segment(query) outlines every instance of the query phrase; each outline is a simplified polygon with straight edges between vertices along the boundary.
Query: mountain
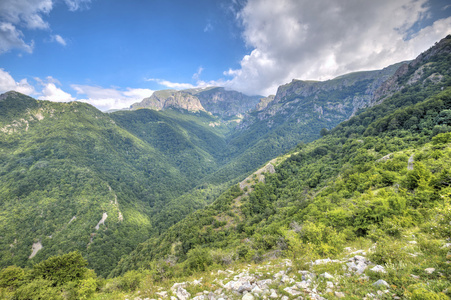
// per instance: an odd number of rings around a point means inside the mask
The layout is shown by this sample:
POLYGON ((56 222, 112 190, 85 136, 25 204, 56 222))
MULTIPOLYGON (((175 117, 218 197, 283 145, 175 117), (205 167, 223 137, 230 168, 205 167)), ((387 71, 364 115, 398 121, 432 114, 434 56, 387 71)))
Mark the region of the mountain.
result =
POLYGON ((249 96, 239 92, 231 90, 227 90, 222 87, 212 87, 208 88, 185 90, 188 92, 196 96, 202 104, 205 109, 213 114, 222 118, 223 119, 227 119, 233 117, 240 117, 251 110, 255 108, 258 103, 261 96, 249 96))
POLYGON ((369 105, 379 86, 393 75, 401 63, 380 70, 347 74, 328 81, 306 81, 294 80, 290 83, 279 87, 276 95, 266 98, 262 98, 257 108, 249 112, 233 131, 227 137, 228 146, 226 156, 233 157, 226 165, 209 177, 214 182, 221 182, 230 180, 241 174, 246 174, 273 157, 284 153, 301 142, 307 143, 319 138, 321 129, 330 129, 353 116, 360 109, 369 105))
POLYGON ((140 102, 131 105, 130 109, 149 108, 155 110, 162 110, 170 108, 178 108, 183 109, 194 112, 201 111, 206 111, 203 107, 198 98, 188 93, 182 91, 172 90, 163 90, 161 91, 156 91, 149 97, 144 99, 140 102))
POLYGON ((181 91, 171 90, 156 91, 152 96, 132 105, 131 109, 147 108, 157 110, 164 110, 170 108, 176 108, 183 109, 194 112, 201 111, 206 111, 218 117, 224 121, 228 121, 239 122, 245 113, 255 108, 261 96, 248 96, 239 92, 231 90, 227 90, 222 87, 209 87, 205 88, 197 88, 182 90, 181 91))
MULTIPOLYGON (((120 112, 105 114, 91 106, 80 102, 58 103, 36 100, 15 92, 9 92, 0 96, 0 204, 1 208, 0 229, 0 262, 2 266, 14 264, 24 266, 56 254, 77 250, 87 257, 89 264, 100 274, 108 274, 120 258, 164 225, 154 223, 154 218, 167 219, 162 214, 165 205, 196 186, 205 175, 217 169, 215 158, 225 145, 222 135, 208 124, 216 119, 205 113, 199 116, 175 111, 161 112, 146 110, 120 112)), ((199 208, 206 204, 200 200, 190 199, 184 202, 187 207, 199 208)))
MULTIPOLYGON (((449 232, 451 185, 450 167, 451 135, 451 50, 447 55, 431 56, 414 66, 417 70, 426 64, 431 72, 441 76, 441 81, 421 80, 412 81, 415 70, 400 77, 398 82, 412 82, 383 100, 380 104, 365 109, 330 131, 323 138, 307 144, 300 144, 288 154, 277 158, 224 193, 212 204, 191 214, 159 236, 142 243, 128 257, 124 257, 111 275, 116 276, 129 270, 151 266, 156 269, 166 266, 161 276, 171 276, 171 272, 202 269, 202 262, 213 262, 225 268, 240 261, 255 262, 284 254, 293 256, 293 265, 299 258, 299 267, 313 267, 311 261, 342 255, 346 245, 369 245, 371 261, 391 268, 391 274, 382 278, 390 283, 396 296, 402 296, 408 288, 410 292, 419 288, 410 274, 421 277, 422 282, 429 280, 450 280, 449 259, 449 232), (435 264, 438 277, 424 277, 424 270, 435 264), (410 273, 404 273, 403 265, 408 269, 410 273)), ((439 42, 437 47, 451 44, 450 36, 439 42)), ((449 285, 445 285, 430 293, 445 291, 449 285)), ((341 267, 335 271, 342 275, 341 267)))

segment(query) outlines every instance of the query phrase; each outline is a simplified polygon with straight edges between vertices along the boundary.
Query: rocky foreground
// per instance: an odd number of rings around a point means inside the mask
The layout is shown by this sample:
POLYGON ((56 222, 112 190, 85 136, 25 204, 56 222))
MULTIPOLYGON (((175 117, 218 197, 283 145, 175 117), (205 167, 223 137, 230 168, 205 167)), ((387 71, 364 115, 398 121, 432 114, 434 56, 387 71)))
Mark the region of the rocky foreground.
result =
MULTIPOLYGON (((248 265, 243 268, 234 270, 228 269, 211 272, 208 279, 201 278, 190 281, 175 283, 169 288, 154 286, 155 291, 146 291, 142 293, 148 295, 153 294, 154 298, 138 296, 126 298, 128 300, 154 300, 158 299, 183 300, 191 299, 198 300, 215 300, 238 299, 248 300, 261 299, 280 299, 284 300, 293 299, 332 299, 347 298, 351 296, 348 291, 349 285, 360 285, 368 291, 362 299, 401 299, 392 290, 392 286, 383 279, 387 274, 386 266, 373 264, 367 257, 367 251, 346 248, 347 254, 342 260, 320 259, 310 262, 307 270, 297 270, 290 259, 276 260, 257 265, 248 265)), ((429 276, 434 273, 439 273, 433 268, 427 268, 423 271, 425 276, 429 276)), ((409 274, 412 279, 421 280, 419 275, 409 274)), ((447 243, 443 247, 451 248, 451 244, 447 243)), ((413 246, 416 241, 411 241, 413 246)), ((137 295, 142 294, 138 290, 137 295)))

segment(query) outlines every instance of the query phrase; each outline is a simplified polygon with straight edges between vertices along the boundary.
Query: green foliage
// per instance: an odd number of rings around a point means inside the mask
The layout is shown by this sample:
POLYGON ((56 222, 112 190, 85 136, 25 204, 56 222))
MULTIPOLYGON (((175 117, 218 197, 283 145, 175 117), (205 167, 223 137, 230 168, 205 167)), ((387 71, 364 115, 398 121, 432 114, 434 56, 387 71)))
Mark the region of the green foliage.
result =
POLYGON ((27 300, 31 299, 36 300, 60 300, 64 299, 59 290, 53 286, 52 282, 44 279, 36 279, 18 288, 14 295, 13 299, 22 300, 27 300))
POLYGON ((25 280, 25 272, 22 268, 15 266, 9 266, 0 271, 0 287, 2 288, 15 289, 23 284, 25 280))
POLYGON ((209 265, 211 265, 213 261, 211 256, 209 250, 204 248, 198 247, 196 247, 188 251, 187 255, 187 259, 185 263, 188 269, 192 271, 205 271, 209 265))
POLYGON ((60 286, 70 281, 74 281, 83 279, 86 277, 88 269, 86 267, 88 263, 81 255, 79 252, 72 252, 59 256, 55 256, 51 257, 46 260, 34 265, 31 274, 32 278, 41 278, 46 280, 51 283, 52 286, 60 286))

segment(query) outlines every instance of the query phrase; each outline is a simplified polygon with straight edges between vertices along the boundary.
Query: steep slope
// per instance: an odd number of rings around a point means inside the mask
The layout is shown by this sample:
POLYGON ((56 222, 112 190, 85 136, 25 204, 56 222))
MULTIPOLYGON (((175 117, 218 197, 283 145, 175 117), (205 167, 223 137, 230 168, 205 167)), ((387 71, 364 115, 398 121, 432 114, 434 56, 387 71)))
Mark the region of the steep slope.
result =
MULTIPOLYGON (((288 247, 294 247, 311 258, 326 257, 339 253, 347 242, 354 242, 358 237, 382 244, 375 250, 383 253, 392 240, 413 230, 436 240, 439 249, 449 232, 450 178, 451 124, 451 53, 446 57, 430 57, 416 67, 426 64, 442 76, 441 81, 419 80, 388 97, 380 104, 369 108, 336 127, 320 139, 306 145, 301 144, 289 154, 270 163, 262 171, 267 173, 262 177, 260 171, 249 177, 220 196, 213 204, 193 213, 158 237, 154 237, 141 245, 129 256, 124 258, 110 275, 117 275, 131 269, 140 268, 166 261, 187 262, 183 264, 188 269, 198 253, 227 261, 238 259, 259 261, 266 256, 279 255, 288 247), (430 235, 429 229, 422 222, 431 219, 432 215, 438 216, 434 225, 440 227, 437 236, 430 235), (291 228, 294 232, 287 236, 285 232, 291 228)), ((445 255, 436 259, 442 273, 449 277, 445 255)), ((408 82, 414 72, 398 79, 408 82)), ((375 259, 385 263, 387 258, 375 255, 375 259)), ((451 39, 447 37, 438 44, 449 43, 451 39)), ((425 264, 428 260, 418 259, 418 264, 425 264)))
POLYGON ((184 109, 195 112, 200 111, 206 111, 203 107, 198 98, 184 91, 170 90, 155 91, 150 97, 143 99, 141 102, 130 105, 132 110, 142 108, 148 108, 156 110, 163 110, 169 108, 177 108, 184 109))
POLYGON ((296 80, 279 88, 275 97, 264 98, 257 109, 247 114, 236 130, 232 132, 228 140, 228 151, 225 156, 231 158, 226 166, 211 176, 213 182, 218 181, 227 181, 233 179, 239 175, 247 173, 268 160, 287 151, 300 142, 310 142, 320 137, 320 132, 322 128, 330 129, 352 116, 360 109, 368 105, 378 87, 396 71, 400 64, 396 64, 382 70, 354 73, 341 76, 335 79, 323 82, 305 81, 296 80))
POLYGON ((0 96, 0 197, 1 201, 0 230, 1 266, 13 264, 24 265, 39 261, 49 256, 78 249, 87 257, 91 267, 101 274, 107 274, 121 257, 147 238, 151 232, 158 229, 153 224, 152 218, 168 203, 196 185, 196 181, 215 167, 214 157, 207 151, 220 151, 223 140, 210 129, 180 118, 153 112, 154 127, 148 126, 149 132, 139 135, 139 117, 147 112, 122 112, 112 115, 105 114, 86 104, 75 102, 66 104, 35 100, 15 92, 10 92, 0 96), (133 127, 129 132, 117 125, 133 127), (137 123, 135 127, 130 125, 130 117, 137 123))
POLYGON ((208 88, 187 90, 186 91, 198 97, 204 108, 211 113, 220 117, 223 119, 227 119, 231 117, 240 117, 249 111, 255 108, 258 103, 261 96, 249 96, 239 92, 231 90, 227 90, 222 87, 212 87, 208 88))
POLYGON ((226 148, 225 140, 220 127, 214 127, 209 125, 213 122, 217 122, 216 118, 204 112, 191 113, 187 111, 170 109, 161 112, 149 109, 140 109, 135 111, 121 111, 110 114, 110 117, 120 126, 158 150, 171 164, 182 172, 194 185, 202 178, 218 168, 218 158, 220 154, 226 148))

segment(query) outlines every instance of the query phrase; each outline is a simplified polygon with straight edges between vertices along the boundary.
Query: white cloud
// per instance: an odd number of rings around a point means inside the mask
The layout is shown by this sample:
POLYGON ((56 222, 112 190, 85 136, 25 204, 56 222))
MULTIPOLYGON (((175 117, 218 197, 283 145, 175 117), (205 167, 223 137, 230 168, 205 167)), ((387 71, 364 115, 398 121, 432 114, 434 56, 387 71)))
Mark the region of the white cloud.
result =
POLYGON ((48 14, 52 10, 53 6, 53 0, 2 0, 0 3, 0 18, 4 20, 13 24, 19 25, 23 25, 28 28, 33 29, 45 29, 49 27, 49 24, 42 19, 42 15, 48 14))
POLYGON ((56 79, 50 76, 48 76, 45 81, 40 79, 41 78, 35 78, 35 79, 39 84, 43 86, 43 88, 41 92, 41 94, 38 98, 38 99, 43 100, 47 100, 57 102, 65 102, 74 101, 75 99, 72 95, 68 93, 63 91, 62 89, 57 87, 56 85, 61 85, 59 81, 56 79))
POLYGON ((60 44, 64 46, 68 45, 67 44, 67 43, 64 38, 63 38, 59 35, 53 35, 52 38, 53 41, 55 41, 60 44))
POLYGON ((0 54, 7 52, 10 50, 15 48, 24 50, 25 52, 32 53, 33 49, 33 42, 27 44, 23 39, 23 33, 19 30, 11 23, 0 22, 0 54))
POLYGON ((69 10, 74 11, 81 9, 86 8, 91 1, 92 0, 65 0, 65 2, 69 8, 69 10))
MULTIPOLYGON (((20 49, 30 53, 33 51, 33 41, 28 43, 24 41, 24 36, 21 29, 25 28, 29 29, 50 30, 50 24, 43 19, 51 12, 57 0, 0 0, 0 54, 8 51, 12 49, 20 49)), ((92 0, 64 0, 70 10, 74 11, 85 8, 92 0)), ((65 40, 59 35, 55 35, 51 38, 64 46, 66 44, 65 40)))
POLYGON ((132 104, 140 101, 147 97, 150 97, 153 93, 153 91, 149 89, 138 89, 128 88, 125 90, 120 90, 117 88, 105 88, 97 86, 81 85, 70 85, 76 91, 78 95, 85 95, 86 98, 80 99, 78 100, 80 101, 88 103, 104 111, 112 109, 120 109, 128 107, 132 104))
POLYGON ((178 89, 176 90, 183 89, 188 89, 196 87, 192 84, 188 83, 180 83, 172 82, 167 80, 161 79, 149 78, 151 79, 146 79, 146 81, 152 81, 157 83, 163 86, 167 87, 171 89, 178 89))
POLYGON ((34 93, 35 91, 33 87, 28 83, 27 79, 21 79, 20 81, 16 82, 12 76, 6 71, 5 70, 0 68, 0 93, 2 93, 13 90, 24 94, 30 95, 34 93))
POLYGON ((192 79, 195 81, 195 84, 187 83, 174 82, 162 79, 157 79, 153 78, 144 80, 149 81, 155 82, 170 89, 182 90, 184 89, 201 88, 211 86, 223 86, 227 83, 225 81, 220 79, 218 80, 205 81, 200 79, 200 75, 201 75, 204 69, 203 67, 199 67, 197 71, 197 72, 192 75, 192 79))
POLYGON ((360 70, 378 69, 403 60, 411 59, 451 32, 451 18, 438 20, 418 33, 411 33, 412 26, 429 16, 426 0, 396 0, 361 1, 347 0, 340 1, 330 0, 307 1, 303 0, 250 0, 237 15, 243 26, 243 38, 252 51, 241 60, 239 69, 230 69, 223 74, 233 77, 225 82, 225 86, 250 94, 267 94, 274 93, 279 85, 290 82, 292 78, 325 80, 349 72, 360 70))

